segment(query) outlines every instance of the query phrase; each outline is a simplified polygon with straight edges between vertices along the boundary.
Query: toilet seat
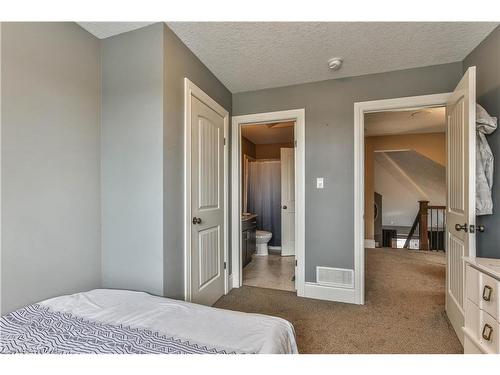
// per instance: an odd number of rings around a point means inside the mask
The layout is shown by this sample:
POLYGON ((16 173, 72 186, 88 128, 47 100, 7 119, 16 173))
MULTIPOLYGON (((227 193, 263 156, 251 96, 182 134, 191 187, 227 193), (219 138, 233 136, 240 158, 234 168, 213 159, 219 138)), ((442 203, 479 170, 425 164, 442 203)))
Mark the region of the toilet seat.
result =
POLYGON ((256 238, 259 239, 271 238, 272 237, 272 233, 268 231, 258 230, 256 230, 256 238))
POLYGON ((271 240, 272 236, 272 232, 260 230, 256 230, 256 254, 254 255, 261 256, 267 256, 268 254, 268 242, 271 240))

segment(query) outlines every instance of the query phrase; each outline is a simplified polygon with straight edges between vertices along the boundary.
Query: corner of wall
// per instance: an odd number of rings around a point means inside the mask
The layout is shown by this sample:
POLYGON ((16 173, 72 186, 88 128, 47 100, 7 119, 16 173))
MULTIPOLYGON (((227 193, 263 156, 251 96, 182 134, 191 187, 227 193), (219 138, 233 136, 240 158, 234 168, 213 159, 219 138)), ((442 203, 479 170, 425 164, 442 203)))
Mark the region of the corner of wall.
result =
MULTIPOLYGON (((462 62, 462 68, 464 73, 470 66, 477 66, 476 77, 476 95, 477 103, 481 105, 493 116, 500 117, 500 71, 498 67, 500 66, 500 26, 497 26, 487 37, 466 56, 462 62)), ((500 258, 500 252, 497 245, 500 241, 500 231, 494 230, 500 226, 500 218, 499 209, 497 206, 500 202, 500 197, 495 188, 492 189, 493 201, 495 206, 493 215, 477 216, 477 223, 485 226, 486 231, 477 237, 477 256, 495 258, 500 258)), ((486 136, 492 152, 495 157, 500 154, 500 130, 498 129, 494 132, 486 136)), ((500 165, 496 161, 493 176, 493 187, 500 185, 500 165)))
POLYGON ((163 58, 164 80, 163 84, 164 142, 164 162, 163 166, 164 212, 164 253, 164 292, 167 297, 184 298, 184 221, 179 219, 179 213, 184 213, 184 84, 184 78, 188 78, 231 113, 232 97, 229 91, 182 41, 168 25, 163 22, 163 58))

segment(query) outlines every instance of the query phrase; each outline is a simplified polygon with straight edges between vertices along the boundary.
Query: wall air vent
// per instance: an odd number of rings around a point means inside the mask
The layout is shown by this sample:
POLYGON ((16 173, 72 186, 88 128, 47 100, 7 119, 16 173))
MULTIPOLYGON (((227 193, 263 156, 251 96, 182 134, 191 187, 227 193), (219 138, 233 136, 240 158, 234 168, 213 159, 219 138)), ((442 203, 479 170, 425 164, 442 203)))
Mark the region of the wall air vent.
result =
POLYGON ((324 286, 336 287, 345 288, 354 288, 354 270, 350 269, 334 268, 320 266, 316 266, 316 270, 317 284, 324 286))

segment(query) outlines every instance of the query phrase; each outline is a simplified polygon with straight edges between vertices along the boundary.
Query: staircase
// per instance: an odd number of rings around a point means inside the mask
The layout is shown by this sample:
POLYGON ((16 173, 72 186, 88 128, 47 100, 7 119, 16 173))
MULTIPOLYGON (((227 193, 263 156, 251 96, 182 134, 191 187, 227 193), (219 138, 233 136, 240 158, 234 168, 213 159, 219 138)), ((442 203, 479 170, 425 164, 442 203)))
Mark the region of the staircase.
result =
MULTIPOLYGON (((444 251, 445 225, 445 206, 430 206, 428 201, 419 201, 419 209, 412 226, 406 238, 404 248, 409 249, 412 239, 415 243, 418 238, 418 250, 440 250, 444 251)), ((411 248, 416 248, 412 246, 411 248)))

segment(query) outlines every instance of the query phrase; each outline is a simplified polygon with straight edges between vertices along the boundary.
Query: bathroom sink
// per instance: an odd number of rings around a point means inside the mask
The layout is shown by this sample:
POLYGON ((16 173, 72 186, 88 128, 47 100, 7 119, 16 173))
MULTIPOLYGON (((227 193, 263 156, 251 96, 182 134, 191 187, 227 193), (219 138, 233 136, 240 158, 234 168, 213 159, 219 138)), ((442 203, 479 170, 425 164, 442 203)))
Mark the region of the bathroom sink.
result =
POLYGON ((244 221, 252 219, 257 217, 257 215, 256 214, 248 213, 242 213, 241 218, 242 221, 244 221))

